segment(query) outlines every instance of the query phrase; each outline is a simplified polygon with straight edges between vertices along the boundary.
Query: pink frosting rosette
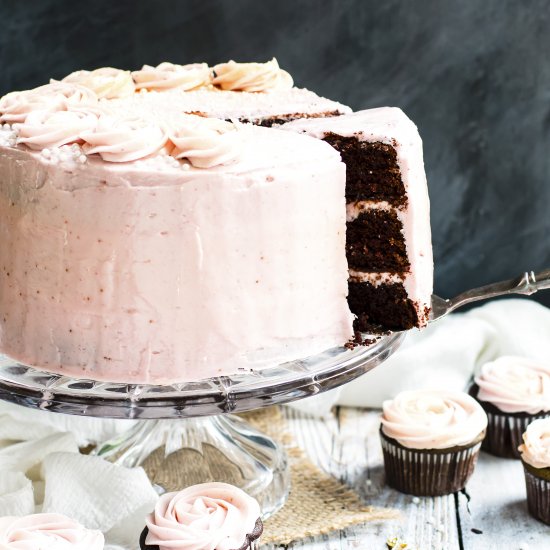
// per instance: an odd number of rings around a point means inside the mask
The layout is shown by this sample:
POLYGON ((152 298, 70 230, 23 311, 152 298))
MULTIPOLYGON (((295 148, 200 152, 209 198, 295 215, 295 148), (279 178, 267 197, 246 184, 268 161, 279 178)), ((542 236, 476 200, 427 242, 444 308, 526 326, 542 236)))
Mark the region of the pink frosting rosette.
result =
POLYGON ((84 70, 75 71, 63 78, 62 82, 77 84, 90 89, 100 98, 111 99, 129 96, 134 94, 135 88, 130 72, 110 67, 104 67, 92 71, 84 70))
POLYGON ((383 401, 382 431, 385 435, 396 440, 405 447, 416 449, 442 449, 470 444, 487 428, 487 417, 481 406, 471 397, 467 393, 427 390, 405 391, 400 393, 392 400, 383 401))
POLYGON ((240 489, 226 483, 206 483, 193 486, 179 492, 166 494, 160 497, 154 511, 146 520, 148 531, 146 545, 158 545, 161 550, 233 550, 240 548, 247 539, 247 534, 252 533, 260 516, 260 508, 258 502, 240 489))
POLYGON ((293 87, 293 80, 289 73, 281 69, 277 61, 274 57, 271 61, 264 63, 238 63, 232 60, 226 63, 221 63, 213 67, 214 75, 213 84, 219 86, 222 90, 227 90, 251 92, 260 92, 278 89, 289 89, 293 87))
POLYGON ((193 166, 201 168, 208 168, 236 161, 242 154, 244 147, 244 131, 234 124, 222 120, 192 116, 183 117, 171 130, 169 136, 170 141, 174 146, 171 152, 172 156, 178 159, 188 159, 193 166))
POLYGON ((18 132, 17 142, 24 144, 30 148, 36 150, 70 144, 81 141, 81 134, 92 131, 96 128, 98 121, 98 115, 84 110, 77 109, 51 112, 47 111, 33 111, 26 118, 24 122, 16 125, 18 132))
POLYGON ((82 133, 81 137, 84 141, 83 149, 86 154, 99 154, 103 160, 110 162, 125 162, 137 160, 158 152, 163 148, 167 141, 167 137, 164 131, 158 126, 139 118, 120 118, 106 114, 100 116, 95 129, 82 133))
POLYGON ((174 64, 167 62, 163 62, 156 66, 144 65, 141 70, 132 72, 132 76, 134 80, 136 89, 159 90, 163 90, 173 88, 179 88, 183 90, 189 90, 207 85, 211 82, 211 71, 206 63, 202 63, 182 65, 174 64))
POLYGON ((102 550, 104 546, 104 536, 100 531, 87 529, 79 523, 61 514, 37 514, 21 517, 0 517, 0 548, 5 550, 102 550))
POLYGON ((13 123, 19 123, 24 122, 30 113, 36 111, 44 111, 53 112, 65 110, 71 107, 97 104, 97 95, 90 89, 74 84, 52 81, 51 83, 31 90, 9 93, 0 99, 0 122, 13 123))
POLYGON ((529 424, 523 435, 523 444, 519 446, 522 460, 535 468, 550 468, 550 418, 544 418, 535 420, 529 424))
POLYGON ((544 361, 512 356, 502 356, 494 361, 484 364, 481 369, 480 374, 474 379, 479 388, 477 397, 480 401, 489 402, 505 413, 521 413, 536 414, 542 412, 550 411, 550 361, 544 361))

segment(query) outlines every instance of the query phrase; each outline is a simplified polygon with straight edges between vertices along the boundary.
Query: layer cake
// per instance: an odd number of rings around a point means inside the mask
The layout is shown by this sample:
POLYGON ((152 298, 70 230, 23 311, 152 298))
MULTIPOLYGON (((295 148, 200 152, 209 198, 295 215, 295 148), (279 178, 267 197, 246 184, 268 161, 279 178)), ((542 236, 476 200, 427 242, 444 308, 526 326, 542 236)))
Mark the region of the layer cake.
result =
POLYGON ((165 384, 234 373, 311 355, 351 340, 355 329, 421 327, 427 320, 419 308, 431 283, 428 208, 424 179, 411 176, 422 169, 421 149, 401 118, 402 130, 388 139, 387 116, 352 115, 349 108, 293 86, 291 77, 274 64, 229 64, 209 68, 204 64, 184 66, 163 64, 132 73, 110 68, 78 72, 34 90, 9 94, 0 100, 0 345, 1 352, 32 366, 80 378, 126 382, 165 384), (386 176, 369 190, 349 174, 365 172, 363 152, 353 163, 353 150, 341 141, 348 137, 362 152, 365 143, 388 144, 397 159, 397 168, 381 163, 374 168, 386 176), (390 289, 402 288, 415 311, 404 323, 400 301, 383 298, 390 289), (261 127, 299 119, 278 129, 261 127), (291 127, 317 121, 321 126, 291 127), (428 277, 422 290, 417 278, 428 277))

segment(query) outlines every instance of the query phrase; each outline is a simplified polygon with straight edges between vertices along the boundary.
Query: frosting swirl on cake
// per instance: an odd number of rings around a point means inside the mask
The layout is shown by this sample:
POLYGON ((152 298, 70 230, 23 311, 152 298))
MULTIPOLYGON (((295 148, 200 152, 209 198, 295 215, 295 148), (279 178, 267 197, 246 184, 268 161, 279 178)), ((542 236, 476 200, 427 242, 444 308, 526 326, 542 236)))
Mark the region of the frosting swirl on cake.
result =
POLYGON ((35 514, 23 517, 0 517, 0 549, 24 550, 102 550, 104 546, 104 536, 100 531, 87 529, 79 523, 61 514, 35 514))
POLYGON ((523 444, 519 446, 518 450, 520 451, 522 460, 528 464, 536 468, 546 468, 550 467, 550 418, 544 418, 535 420, 529 424, 523 435, 523 444))
POLYGON ((79 141, 82 133, 93 131, 97 127, 98 117, 94 114, 84 110, 50 111, 33 111, 26 118, 24 122, 16 125, 18 133, 17 143, 22 143, 32 149, 39 150, 51 147, 58 147, 79 141))
POLYGON ((110 67, 104 67, 92 71, 82 70, 76 71, 63 78, 62 82, 75 83, 90 89, 94 91, 99 98, 113 99, 132 95, 135 91, 135 86, 130 72, 110 67))
POLYGON ((166 494, 160 497, 153 513, 148 516, 146 523, 149 531, 146 540, 146 545, 158 545, 161 550, 168 550, 176 548, 180 550, 234 550, 239 548, 247 541, 247 535, 253 532, 256 522, 260 516, 260 508, 257 501, 238 488, 224 483, 206 483, 193 486, 179 492, 166 494))
POLYGON ((442 449, 470 444, 487 428, 487 417, 481 406, 471 397, 465 393, 427 390, 401 392, 392 400, 388 400, 383 402, 382 430, 385 435, 396 440, 405 447, 417 449, 442 449))
POLYGON ((550 411, 550 362, 544 362, 521 357, 509 356, 504 356, 482 366, 479 376, 475 377, 475 382, 479 386, 478 399, 492 404, 502 411, 508 413, 517 413, 522 412, 530 414, 536 414, 542 411, 550 411))
POLYGON ((52 112, 66 110, 69 106, 86 105, 97 103, 98 97, 92 90, 78 85, 53 81, 51 83, 34 89, 10 93, 0 98, 0 122, 18 123, 23 122, 32 111, 47 111, 52 112))
POLYGON ((243 134, 245 130, 239 130, 236 125, 222 120, 188 116, 183 118, 172 130, 169 138, 174 146, 171 155, 178 159, 186 158, 194 167, 206 168, 229 163, 238 159, 243 151, 244 139, 243 134))
POLYGON ((97 127, 93 130, 81 133, 81 137, 85 143, 82 149, 89 155, 98 153, 103 160, 111 162, 126 162, 136 160, 158 152, 166 143, 167 139, 165 132, 158 126, 139 118, 120 118, 106 114, 99 117, 97 127))
POLYGON ((179 88, 183 90, 189 90, 207 85, 211 82, 211 71, 206 63, 202 63, 182 65, 174 64, 167 62, 163 62, 155 67, 147 65, 144 65, 141 70, 132 72, 132 76, 134 80, 136 89, 161 90, 172 88, 179 88))
POLYGON ((274 57, 272 60, 265 63, 238 63, 232 60, 226 63, 222 63, 213 67, 214 75, 213 84, 218 86, 223 90, 227 90, 251 92, 260 92, 277 89, 289 89, 293 87, 293 80, 289 73, 280 68, 277 61, 274 57))

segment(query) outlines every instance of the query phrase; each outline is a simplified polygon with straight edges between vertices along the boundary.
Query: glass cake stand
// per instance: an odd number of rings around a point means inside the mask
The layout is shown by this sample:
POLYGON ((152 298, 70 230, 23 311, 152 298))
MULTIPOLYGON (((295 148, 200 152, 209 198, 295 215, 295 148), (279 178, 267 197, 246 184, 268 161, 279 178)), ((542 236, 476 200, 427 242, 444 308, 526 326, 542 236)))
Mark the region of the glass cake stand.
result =
POLYGON ((273 440, 231 413, 249 411, 275 404, 282 404, 330 390, 361 376, 387 359, 402 343, 404 332, 375 337, 369 345, 361 345, 351 349, 344 347, 333 348, 321 354, 259 370, 193 382, 163 386, 113 383, 74 379, 41 371, 0 355, 0 399, 28 407, 74 415, 137 420, 132 429, 98 446, 94 453, 126 467, 143 466, 160 492, 179 489, 187 485, 207 481, 225 481, 241 487, 259 500, 265 518, 284 505, 289 489, 289 475, 286 454, 273 440))

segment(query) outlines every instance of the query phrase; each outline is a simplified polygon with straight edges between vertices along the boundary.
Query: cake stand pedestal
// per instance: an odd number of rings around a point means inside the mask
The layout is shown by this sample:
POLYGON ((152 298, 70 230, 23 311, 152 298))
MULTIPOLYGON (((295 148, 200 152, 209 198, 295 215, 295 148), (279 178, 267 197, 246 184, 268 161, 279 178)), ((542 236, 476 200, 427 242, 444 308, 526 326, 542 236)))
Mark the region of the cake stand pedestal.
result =
POLYGON ((402 343, 404 332, 379 336, 369 345, 352 348, 338 347, 317 355, 256 371, 192 382, 165 386, 126 384, 80 380, 41 371, 0 355, 0 399, 28 407, 75 415, 137 420, 130 430, 98 446, 95 453, 118 464, 130 467, 141 465, 145 467, 160 492, 179 489, 187 485, 212 480, 229 482, 242 488, 259 500, 265 518, 284 505, 289 489, 289 475, 286 454, 274 441, 231 413, 248 411, 275 404, 282 404, 330 390, 361 376, 387 359, 402 343))

